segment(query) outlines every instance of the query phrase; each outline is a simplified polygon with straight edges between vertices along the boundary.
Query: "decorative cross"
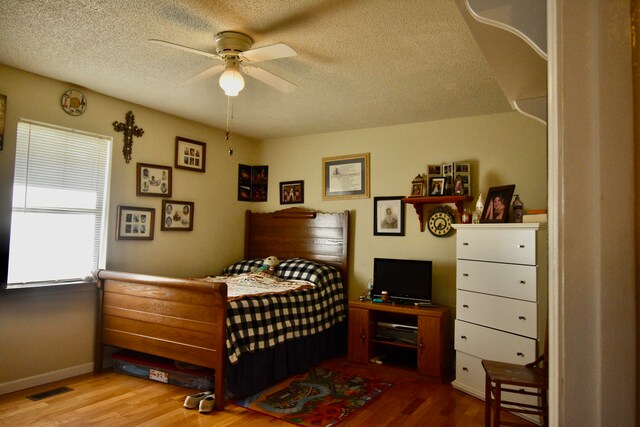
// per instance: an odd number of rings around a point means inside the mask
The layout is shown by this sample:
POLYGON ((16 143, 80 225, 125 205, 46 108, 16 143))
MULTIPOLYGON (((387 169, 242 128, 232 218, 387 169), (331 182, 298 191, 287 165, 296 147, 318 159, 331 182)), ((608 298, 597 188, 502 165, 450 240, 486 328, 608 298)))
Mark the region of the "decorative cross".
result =
POLYGON ((130 163, 132 152, 133 136, 140 137, 144 134, 144 130, 134 125, 135 118, 133 113, 130 110, 125 116, 125 123, 114 121, 112 125, 113 125, 115 131, 120 132, 124 132, 124 141, 123 152, 126 163, 130 163))

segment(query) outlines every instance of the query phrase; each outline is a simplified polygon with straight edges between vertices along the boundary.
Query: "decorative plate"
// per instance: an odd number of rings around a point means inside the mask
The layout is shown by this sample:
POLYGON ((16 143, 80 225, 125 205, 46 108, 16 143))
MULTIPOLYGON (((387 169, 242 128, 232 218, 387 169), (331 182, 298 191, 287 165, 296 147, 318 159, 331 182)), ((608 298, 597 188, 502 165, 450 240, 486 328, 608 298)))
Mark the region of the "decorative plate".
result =
POLYGON ((452 212, 447 208, 443 206, 431 210, 428 217, 428 228, 431 234, 437 237, 447 237, 453 230, 452 224, 455 222, 455 218, 452 212))
POLYGON ((87 104, 85 95, 79 91, 75 90, 69 90, 63 94, 61 100, 61 104, 64 111, 68 114, 74 116, 78 116, 84 113, 87 104))

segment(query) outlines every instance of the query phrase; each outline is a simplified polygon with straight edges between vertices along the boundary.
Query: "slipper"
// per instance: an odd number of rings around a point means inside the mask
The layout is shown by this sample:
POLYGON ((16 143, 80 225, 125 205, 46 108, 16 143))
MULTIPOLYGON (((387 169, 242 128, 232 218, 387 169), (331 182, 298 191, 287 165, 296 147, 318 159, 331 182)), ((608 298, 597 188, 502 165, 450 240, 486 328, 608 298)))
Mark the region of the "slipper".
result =
POLYGON ((215 395, 214 394, 210 394, 200 401, 199 406, 199 412, 202 413, 208 413, 212 411, 214 406, 215 399, 215 395))
POLYGON ((212 392, 210 391, 207 391, 196 394, 190 395, 185 398, 184 405, 183 405, 185 408, 192 409, 198 406, 203 399, 212 394, 212 392))

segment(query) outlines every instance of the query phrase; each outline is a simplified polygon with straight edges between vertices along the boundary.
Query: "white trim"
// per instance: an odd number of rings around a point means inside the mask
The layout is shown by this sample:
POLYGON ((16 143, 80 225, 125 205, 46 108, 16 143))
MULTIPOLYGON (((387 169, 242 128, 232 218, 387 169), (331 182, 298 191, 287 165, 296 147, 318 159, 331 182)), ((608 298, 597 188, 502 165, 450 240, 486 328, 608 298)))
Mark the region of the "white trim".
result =
POLYGON ((84 364, 46 373, 20 379, 3 383, 0 383, 0 395, 1 395, 37 386, 54 382, 93 372, 94 362, 90 362, 84 364))
POLYGON ((564 262, 559 246, 559 242, 561 230, 558 226, 562 188, 559 181, 559 167, 561 163, 562 152, 559 145, 558 104, 558 53, 557 49, 558 29, 557 2, 553 0, 547 0, 547 81, 548 85, 547 96, 547 114, 548 152, 547 156, 548 168, 548 245, 548 355, 549 364, 548 425, 553 426, 558 426, 563 412, 563 403, 560 398, 561 394, 561 380, 563 373, 561 362, 563 356, 559 338, 564 332, 560 314, 561 298, 563 291, 563 283, 560 276, 564 268, 564 262))

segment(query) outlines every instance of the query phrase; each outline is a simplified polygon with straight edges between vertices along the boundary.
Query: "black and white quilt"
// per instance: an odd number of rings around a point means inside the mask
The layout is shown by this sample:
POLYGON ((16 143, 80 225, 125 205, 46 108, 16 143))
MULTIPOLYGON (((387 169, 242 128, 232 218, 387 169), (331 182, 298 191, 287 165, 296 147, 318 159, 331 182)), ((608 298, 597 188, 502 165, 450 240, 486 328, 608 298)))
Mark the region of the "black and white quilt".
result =
MULTIPOLYGON (((276 275, 281 279, 313 282, 315 286, 293 292, 269 295, 249 296, 229 301, 227 321, 227 350, 229 359, 232 364, 236 363, 243 353, 257 351, 273 347, 288 340, 312 335, 321 332, 346 319, 345 297, 339 271, 334 267, 299 258, 292 258, 281 262, 276 268, 276 275)), ((251 272, 252 268, 262 266, 263 258, 236 263, 226 268, 223 275, 236 275, 251 272)))

